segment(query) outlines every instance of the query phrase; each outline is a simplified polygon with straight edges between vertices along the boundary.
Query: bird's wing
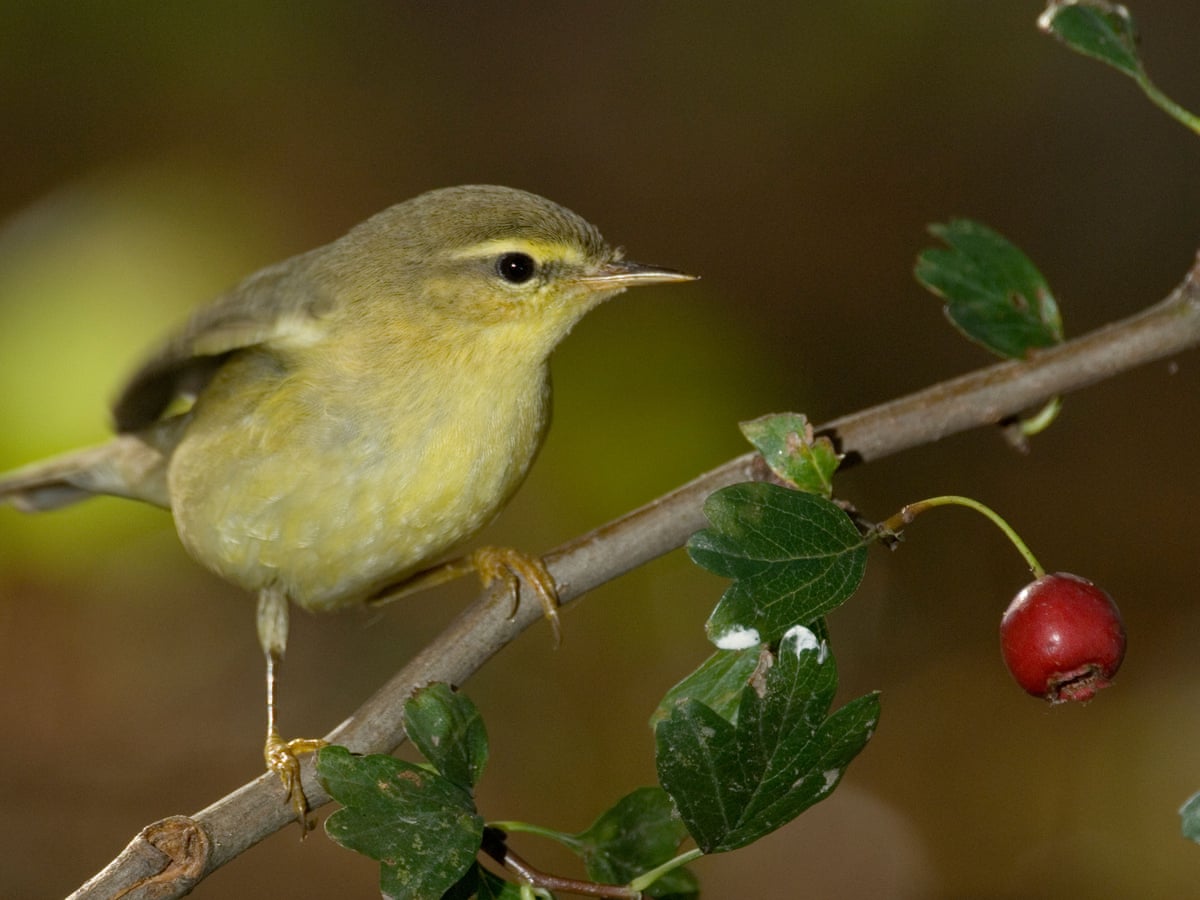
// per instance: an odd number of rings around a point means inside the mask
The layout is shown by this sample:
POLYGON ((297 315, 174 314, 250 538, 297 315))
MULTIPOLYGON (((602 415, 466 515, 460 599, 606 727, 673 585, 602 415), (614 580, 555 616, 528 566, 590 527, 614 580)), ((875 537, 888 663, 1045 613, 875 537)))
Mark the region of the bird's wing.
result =
POLYGON ((257 273, 195 314, 133 373, 113 403, 113 416, 116 429, 122 433, 138 431, 156 423, 176 398, 195 399, 229 357, 240 350, 267 344, 289 330, 294 331, 298 322, 313 320, 327 304, 327 297, 305 273, 312 254, 306 254, 257 273))

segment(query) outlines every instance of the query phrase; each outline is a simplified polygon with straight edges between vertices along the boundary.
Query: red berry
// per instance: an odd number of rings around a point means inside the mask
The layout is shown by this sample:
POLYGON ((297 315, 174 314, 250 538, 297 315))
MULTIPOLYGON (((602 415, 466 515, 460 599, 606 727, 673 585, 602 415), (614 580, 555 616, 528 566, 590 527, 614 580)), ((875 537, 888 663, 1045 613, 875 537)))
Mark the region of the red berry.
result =
POLYGON ((1002 617, 1000 632, 1004 660, 1013 677, 1026 692, 1054 703, 1091 700, 1099 690, 1108 686, 1122 663, 1126 647, 1126 636, 1119 610, 1110 596, 1090 581, 1068 573, 1046 574, 1026 586, 1014 599, 1002 617))

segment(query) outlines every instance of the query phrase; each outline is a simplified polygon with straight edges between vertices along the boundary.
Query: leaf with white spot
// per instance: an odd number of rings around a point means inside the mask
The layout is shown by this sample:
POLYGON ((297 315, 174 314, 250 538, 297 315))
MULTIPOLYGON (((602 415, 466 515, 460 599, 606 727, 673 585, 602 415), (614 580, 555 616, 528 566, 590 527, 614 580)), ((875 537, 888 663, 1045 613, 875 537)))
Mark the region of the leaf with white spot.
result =
POLYGON ((733 580, 705 626, 710 639, 721 649, 733 650, 776 641, 793 625, 810 623, 842 604, 857 589, 865 570, 867 544, 845 511, 824 497, 765 483, 742 483, 713 492, 704 505, 711 527, 694 534, 687 545, 690 557, 700 566, 733 580))
POLYGON ((736 725, 695 698, 681 698, 656 728, 657 762, 660 783, 673 799, 691 835, 705 853, 723 852, 745 846, 787 823, 833 791, 847 766, 872 736, 880 712, 877 693, 860 697, 827 716, 837 684, 836 667, 826 641, 802 626, 790 629, 764 676, 742 690, 736 725))

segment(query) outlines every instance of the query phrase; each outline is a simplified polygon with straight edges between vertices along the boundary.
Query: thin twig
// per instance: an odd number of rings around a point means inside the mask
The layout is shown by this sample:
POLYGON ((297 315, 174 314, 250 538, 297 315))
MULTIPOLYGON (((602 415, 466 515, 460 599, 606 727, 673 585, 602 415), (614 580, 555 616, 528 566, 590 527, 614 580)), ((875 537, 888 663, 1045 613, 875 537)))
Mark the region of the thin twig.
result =
MULTIPOLYGON (((1200 346, 1200 260, 1170 297, 1138 314, 1023 360, 993 365, 871 409, 834 420, 817 430, 833 439, 849 465, 868 462, 972 428, 999 423, 1054 396, 1074 391, 1142 365, 1200 346)), ((461 686, 489 658, 529 626, 541 620, 544 612, 531 591, 525 589, 515 613, 510 601, 483 596, 326 738, 359 753, 392 752, 404 739, 402 708, 415 689, 437 680, 461 686)), ((755 454, 744 454, 650 503, 557 548, 544 557, 564 605, 597 586, 683 545, 691 534, 705 525, 701 505, 711 492, 728 484, 767 477, 755 454)), ((201 878, 293 821, 292 807, 285 803, 277 776, 265 773, 192 817, 209 837, 201 878)), ((314 809, 330 799, 315 777, 310 759, 303 766, 303 787, 314 809)), ((195 882, 181 880, 176 891, 166 893, 160 880, 153 894, 126 893, 128 899, 181 897, 195 882)), ((92 880, 73 895, 81 900, 113 896, 92 880)))
POLYGON ((493 828, 486 828, 484 834, 481 850, 495 861, 516 874, 520 880, 536 888, 612 900, 640 900, 642 893, 622 885, 610 885, 562 877, 539 871, 508 848, 505 833, 493 828))

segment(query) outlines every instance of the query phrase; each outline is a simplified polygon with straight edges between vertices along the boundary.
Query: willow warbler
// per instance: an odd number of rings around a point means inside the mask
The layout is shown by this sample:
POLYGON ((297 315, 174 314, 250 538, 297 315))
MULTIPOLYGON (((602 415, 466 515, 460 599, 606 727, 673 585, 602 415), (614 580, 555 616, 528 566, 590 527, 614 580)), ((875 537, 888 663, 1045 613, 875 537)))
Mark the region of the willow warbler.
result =
MULTIPOLYGON (((258 633, 267 662, 268 736, 263 755, 281 777, 302 825, 308 820, 296 755, 321 746, 318 740, 283 741, 275 724, 275 669, 286 648, 289 601, 309 611, 330 611, 365 602, 385 590, 421 574, 490 521, 521 483, 544 438, 550 413, 549 355, 577 321, 592 308, 630 286, 690 280, 691 275, 625 261, 586 220, 544 198, 502 186, 462 186, 429 192, 382 211, 331 244, 266 268, 199 310, 134 372, 112 407, 117 435, 111 442, 35 464, 0 478, 0 497, 27 511, 52 509, 99 493, 134 498, 170 509, 182 544, 199 563, 258 596, 258 633)), ((448 572, 476 567, 486 580, 520 571, 553 600, 553 583, 538 562, 511 551, 484 549, 448 572)))

